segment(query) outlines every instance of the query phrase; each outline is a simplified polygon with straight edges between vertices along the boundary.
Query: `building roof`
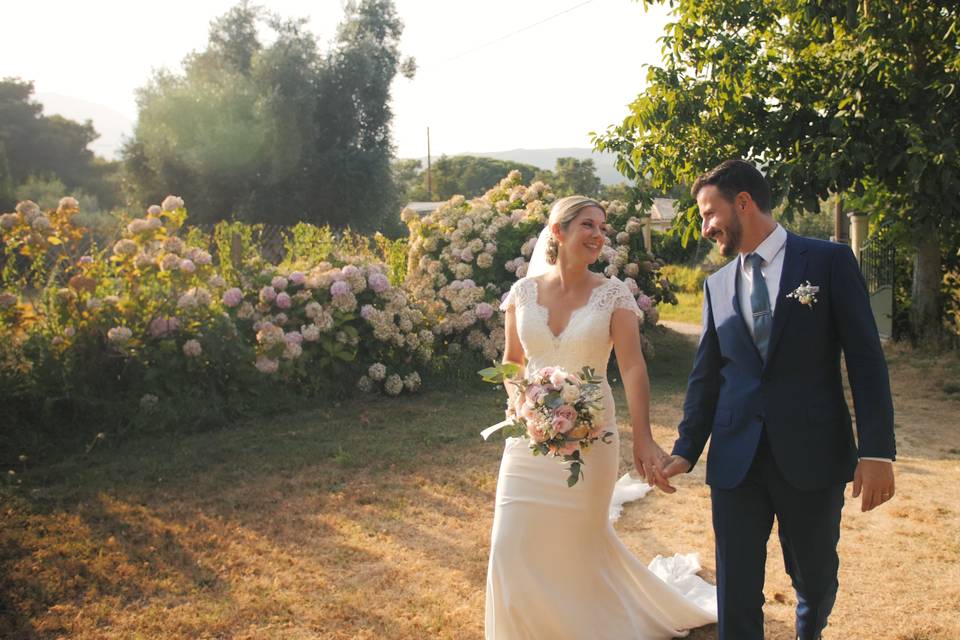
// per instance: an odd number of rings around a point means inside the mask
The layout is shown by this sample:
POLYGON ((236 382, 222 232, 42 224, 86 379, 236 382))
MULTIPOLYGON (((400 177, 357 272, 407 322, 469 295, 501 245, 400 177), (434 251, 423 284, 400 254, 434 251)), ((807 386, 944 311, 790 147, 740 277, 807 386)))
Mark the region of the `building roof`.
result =
POLYGON ((409 208, 421 214, 433 212, 447 202, 445 200, 440 202, 408 202, 404 208, 409 208))
POLYGON ((674 208, 675 200, 670 198, 654 198, 650 210, 650 215, 652 220, 672 221, 675 217, 676 213, 674 208))

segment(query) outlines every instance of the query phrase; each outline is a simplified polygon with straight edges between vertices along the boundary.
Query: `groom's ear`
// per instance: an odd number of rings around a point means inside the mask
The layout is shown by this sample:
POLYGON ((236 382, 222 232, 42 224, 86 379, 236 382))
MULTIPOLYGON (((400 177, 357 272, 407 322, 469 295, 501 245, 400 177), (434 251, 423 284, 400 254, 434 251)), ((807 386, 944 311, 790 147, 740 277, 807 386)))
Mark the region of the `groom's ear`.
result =
POLYGON ((749 192, 745 191, 741 191, 734 197, 734 207, 738 215, 744 215, 757 208, 756 204, 749 192))

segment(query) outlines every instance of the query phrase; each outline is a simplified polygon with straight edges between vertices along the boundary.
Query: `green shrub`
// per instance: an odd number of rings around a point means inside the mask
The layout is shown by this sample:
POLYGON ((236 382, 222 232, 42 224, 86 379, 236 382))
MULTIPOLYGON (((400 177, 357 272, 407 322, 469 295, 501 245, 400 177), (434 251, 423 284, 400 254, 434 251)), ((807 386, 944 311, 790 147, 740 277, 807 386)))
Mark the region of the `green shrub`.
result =
POLYGON ((697 293, 703 289, 703 283, 709 274, 701 268, 679 265, 668 264, 661 268, 660 272, 662 276, 666 277, 672 285, 676 286, 678 291, 686 293, 697 293))

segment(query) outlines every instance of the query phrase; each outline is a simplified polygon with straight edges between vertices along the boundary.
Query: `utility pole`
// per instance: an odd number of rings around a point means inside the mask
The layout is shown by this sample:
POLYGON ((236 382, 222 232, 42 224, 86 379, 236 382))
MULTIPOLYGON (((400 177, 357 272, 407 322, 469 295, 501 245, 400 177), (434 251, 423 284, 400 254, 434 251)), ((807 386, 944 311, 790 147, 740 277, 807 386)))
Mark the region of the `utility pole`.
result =
POLYGON ((430 199, 434 200, 432 185, 431 153, 430 144, 430 130, 427 126, 427 164, 428 162, 427 171, 427 188, 430 199))
POLYGON ((834 233, 835 241, 839 243, 849 243, 846 232, 846 224, 847 222, 843 213, 843 200, 842 195, 836 193, 834 229, 834 233))

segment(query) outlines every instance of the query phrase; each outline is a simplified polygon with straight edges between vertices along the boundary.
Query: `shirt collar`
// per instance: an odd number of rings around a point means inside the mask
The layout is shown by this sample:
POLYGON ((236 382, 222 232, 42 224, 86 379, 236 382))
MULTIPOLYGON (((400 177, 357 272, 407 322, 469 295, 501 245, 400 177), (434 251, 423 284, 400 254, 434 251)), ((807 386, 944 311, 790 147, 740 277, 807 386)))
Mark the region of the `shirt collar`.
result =
MULTIPOLYGON (((787 238, 787 232, 782 225, 777 224, 775 228, 758 246, 752 253, 758 254, 762 257, 765 264, 769 265, 777 255, 785 246, 787 238)), ((741 265, 744 265, 748 254, 740 254, 741 265)))

